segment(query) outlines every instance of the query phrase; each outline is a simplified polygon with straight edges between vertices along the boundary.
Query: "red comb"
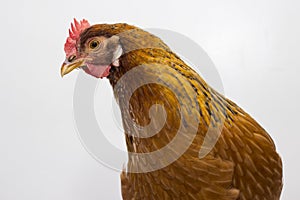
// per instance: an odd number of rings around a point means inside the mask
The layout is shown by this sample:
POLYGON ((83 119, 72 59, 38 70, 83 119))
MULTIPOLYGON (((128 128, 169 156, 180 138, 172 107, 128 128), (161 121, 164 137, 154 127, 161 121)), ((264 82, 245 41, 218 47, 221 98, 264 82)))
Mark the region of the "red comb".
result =
POLYGON ((68 57, 72 55, 76 54, 76 43, 79 38, 80 34, 87 28, 91 26, 90 25, 88 21, 84 19, 80 21, 80 24, 74 17, 74 23, 71 23, 71 27, 69 30, 69 37, 68 37, 64 46, 64 50, 66 54, 67 58, 68 57))

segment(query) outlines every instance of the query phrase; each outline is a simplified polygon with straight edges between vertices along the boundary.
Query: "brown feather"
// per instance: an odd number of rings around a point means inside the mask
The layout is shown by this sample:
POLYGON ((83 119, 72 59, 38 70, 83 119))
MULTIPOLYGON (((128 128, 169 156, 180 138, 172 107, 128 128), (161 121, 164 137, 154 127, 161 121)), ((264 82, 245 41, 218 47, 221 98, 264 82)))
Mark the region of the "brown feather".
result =
MULTIPOLYGON (((282 186, 282 165, 280 157, 276 152, 274 142, 264 129, 250 116, 235 104, 213 89, 192 69, 175 54, 157 37, 136 27, 125 24, 119 24, 109 25, 105 24, 92 26, 82 33, 80 43, 82 47, 88 38, 101 35, 109 37, 113 35, 118 35, 125 53, 120 59, 120 67, 112 69, 108 78, 114 88, 125 73, 140 65, 144 65, 148 67, 129 75, 120 88, 115 91, 115 96, 121 109, 124 128, 126 133, 134 131, 130 125, 134 121, 141 126, 146 126, 152 120, 158 120, 149 118, 149 110, 153 104, 159 104, 164 106, 167 116, 166 122, 159 133, 149 138, 142 138, 126 135, 127 151, 141 153, 148 153, 160 149, 168 144, 175 137, 181 122, 185 129, 189 130, 189 122, 195 116, 200 122, 197 128, 197 134, 187 151, 177 160, 170 165, 161 169, 146 173, 128 173, 124 171, 121 176, 123 199, 191 199, 210 200, 214 199, 225 200, 244 200, 255 199, 276 200, 280 198, 282 186), (166 87, 158 84, 148 84, 138 88, 130 99, 130 116, 125 113, 126 103, 123 97, 130 88, 148 78, 158 81, 163 75, 163 81, 176 87, 176 92, 166 87), (222 127, 221 134, 216 144, 206 157, 199 159, 198 154, 208 130, 210 124, 213 128, 213 138, 218 136, 218 127, 222 127), (191 117, 182 122, 180 117, 182 112, 191 117), (161 72, 161 65, 168 66, 168 70, 161 72), (190 95, 195 93, 197 98, 195 102, 190 95), (179 95, 182 101, 178 101, 175 94, 179 95), (194 104, 199 103, 199 109, 195 108, 194 104)), ((165 159, 143 160, 129 159, 127 168, 130 168, 138 162, 145 162, 140 166, 155 165, 165 159)), ((192 137, 186 133, 185 138, 192 137)), ((176 148, 171 150, 176 153, 176 148)), ((169 156, 174 156, 171 152, 169 156)))

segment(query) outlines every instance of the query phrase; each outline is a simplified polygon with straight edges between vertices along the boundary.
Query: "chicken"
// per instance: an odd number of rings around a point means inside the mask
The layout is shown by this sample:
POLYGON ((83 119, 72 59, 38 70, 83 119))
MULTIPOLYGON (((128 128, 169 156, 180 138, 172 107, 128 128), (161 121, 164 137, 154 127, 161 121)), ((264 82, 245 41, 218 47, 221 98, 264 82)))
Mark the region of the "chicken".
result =
POLYGON ((107 77, 114 90, 114 95, 120 107, 128 152, 130 154, 127 165, 121 175, 122 193, 123 199, 170 199, 227 200, 279 200, 282 188, 282 161, 276 150, 274 142, 268 134, 253 118, 237 105, 213 89, 190 67, 178 56, 159 38, 137 27, 122 23, 116 24, 98 24, 91 26, 85 19, 80 22, 74 20, 69 36, 65 45, 66 59, 61 68, 61 76, 65 75, 77 68, 81 68, 87 73, 97 78, 107 77))

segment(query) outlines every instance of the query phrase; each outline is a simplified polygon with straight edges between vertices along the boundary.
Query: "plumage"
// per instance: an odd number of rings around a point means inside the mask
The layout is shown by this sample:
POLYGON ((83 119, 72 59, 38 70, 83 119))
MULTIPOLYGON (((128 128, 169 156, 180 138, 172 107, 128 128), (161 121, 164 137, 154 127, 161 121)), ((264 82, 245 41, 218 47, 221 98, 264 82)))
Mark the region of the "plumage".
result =
MULTIPOLYGON (((86 29, 81 33, 77 42, 78 48, 76 57, 82 59, 93 55, 86 45, 91 39, 101 37, 110 38, 117 35, 123 53, 118 59, 119 66, 111 65, 116 60, 111 60, 109 73, 107 76, 114 90, 114 94, 121 111, 128 152, 143 153, 151 153, 166 147, 174 140, 179 129, 186 133, 181 136, 181 142, 176 143, 159 159, 152 157, 145 159, 141 157, 129 157, 127 169, 121 174, 122 190, 123 199, 186 199, 209 200, 215 199, 224 200, 244 200, 255 199, 276 200, 280 198, 282 186, 282 163, 280 157, 277 153, 274 142, 265 130, 249 115, 237 105, 213 89, 190 67, 161 40, 157 37, 136 27, 125 24, 97 24, 86 29), (131 173, 130 169, 137 167, 150 169, 154 166, 161 165, 173 158, 177 159, 170 164, 160 169, 143 173, 131 173), (141 127, 153 124, 146 132, 157 131, 150 137, 138 137, 140 133, 132 124, 134 123, 141 127), (162 105, 166 116, 161 115, 151 118, 151 109, 160 110, 160 106, 152 107, 154 105, 162 105), (204 158, 198 156, 201 150, 209 147, 217 137, 217 142, 204 158), (183 149, 187 140, 192 142, 177 160, 178 149, 183 149), (130 91, 134 91, 128 102, 126 97, 130 91), (144 84, 146 80, 152 80, 152 83, 144 84), (161 123, 165 118, 165 122, 160 130, 161 123), (142 85, 135 90, 134 87, 142 85), (199 122, 193 127, 195 121, 199 122), (194 130, 196 135, 191 134, 194 130)), ((66 63, 62 68, 62 75, 68 73, 66 63)))

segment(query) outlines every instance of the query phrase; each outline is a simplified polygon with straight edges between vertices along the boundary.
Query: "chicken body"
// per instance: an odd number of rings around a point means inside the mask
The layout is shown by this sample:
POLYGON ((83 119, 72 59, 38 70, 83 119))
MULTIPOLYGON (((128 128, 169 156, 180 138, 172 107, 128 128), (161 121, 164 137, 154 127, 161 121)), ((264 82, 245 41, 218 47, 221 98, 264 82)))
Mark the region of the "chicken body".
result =
MULTIPOLYGON (((140 72, 129 78, 128 83, 122 90, 116 93, 117 98, 131 86, 133 82, 142 81, 147 76, 159 77, 161 64, 172 66, 175 70, 170 70, 169 74, 163 74, 171 84, 176 84, 177 92, 183 96, 192 92, 196 92, 200 110, 191 110, 191 117, 198 116, 200 121, 197 134, 188 150, 176 161, 167 167, 149 173, 129 173, 125 172, 121 175, 123 199, 196 199, 211 200, 215 199, 224 200, 244 199, 271 200, 279 199, 282 185, 282 171, 281 160, 276 152, 273 141, 262 127, 251 117, 235 104, 212 89, 191 69, 184 64, 177 56, 162 50, 147 49, 139 52, 139 57, 143 57, 142 61, 159 63, 155 69, 140 72), (214 135, 219 135, 218 123, 224 123, 220 136, 215 146, 205 158, 199 159, 199 153, 209 126, 216 127, 214 135), (175 72, 180 73, 194 86, 194 91, 186 91, 186 88, 181 86, 180 79, 175 78, 175 72), (225 113, 220 112, 225 109, 225 113)), ((162 148, 170 143, 177 133, 181 119, 180 114, 182 105, 192 105, 188 96, 181 102, 176 101, 176 96, 167 88, 160 85, 150 84, 137 89, 130 101, 130 107, 133 114, 129 116, 123 115, 124 124, 132 123, 132 118, 139 124, 144 126, 150 123, 149 110, 153 104, 163 104, 168 116, 166 124, 158 134, 150 138, 138 138, 126 134, 128 150, 129 152, 148 153, 162 148)), ((144 161, 132 158, 128 164, 128 168, 132 168, 135 163, 144 161)), ((157 162, 163 162, 164 158, 162 160, 148 161, 147 165, 157 165, 157 162)), ((125 102, 119 99, 120 110, 126 109, 125 102)), ((140 64, 133 60, 135 67, 140 64)), ((189 118, 185 126, 189 126, 189 118)))
MULTIPOLYGON (((164 199, 231 200, 279 200, 282 187, 282 165, 280 157, 276 151, 274 143, 266 131, 250 116, 234 103, 213 89, 190 67, 175 54, 157 37, 136 27, 125 24, 101 25, 93 26, 85 30, 81 35, 79 43, 82 50, 89 39, 96 36, 104 36, 108 38, 117 35, 124 52, 119 59, 119 67, 111 66, 108 78, 114 89, 114 93, 121 110, 128 152, 144 154, 155 152, 165 147, 176 138, 180 128, 185 130, 182 141, 171 147, 161 158, 153 157, 142 159, 138 156, 129 156, 127 168, 121 175, 122 191, 123 199, 164 199), (152 118, 150 112, 152 105, 161 105, 166 115, 163 126, 152 137, 139 137, 139 131, 131 125, 134 124, 144 127, 152 123, 157 124, 164 119, 162 115, 152 118), (212 137, 208 140, 217 141, 204 157, 199 157, 199 153, 205 146, 205 137, 212 137), (132 173, 133 168, 150 168, 154 166, 164 166, 162 168, 140 173, 132 173), (178 154, 177 150, 186 145, 185 140, 191 142, 182 154, 178 154), (172 164, 164 165, 165 160, 179 155, 172 164), (151 83, 145 84, 145 80, 151 80, 151 83), (130 96, 129 103, 125 97, 130 96), (189 123, 195 120, 199 123, 189 123), (127 92, 134 91, 132 95, 127 92), (195 130, 195 135, 191 133, 195 130)), ((155 131, 155 128, 147 131, 155 131)))

